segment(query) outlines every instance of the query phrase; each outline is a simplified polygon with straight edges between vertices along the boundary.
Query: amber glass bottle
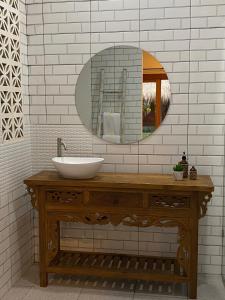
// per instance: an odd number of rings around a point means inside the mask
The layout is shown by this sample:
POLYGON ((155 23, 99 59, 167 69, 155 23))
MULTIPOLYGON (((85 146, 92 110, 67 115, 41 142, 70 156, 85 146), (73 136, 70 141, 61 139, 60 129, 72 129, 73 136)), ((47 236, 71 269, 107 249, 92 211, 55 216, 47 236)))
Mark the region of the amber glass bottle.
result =
POLYGON ((188 178, 188 164, 186 156, 184 151, 183 153, 182 160, 181 159, 180 163, 183 167, 183 178, 188 178))

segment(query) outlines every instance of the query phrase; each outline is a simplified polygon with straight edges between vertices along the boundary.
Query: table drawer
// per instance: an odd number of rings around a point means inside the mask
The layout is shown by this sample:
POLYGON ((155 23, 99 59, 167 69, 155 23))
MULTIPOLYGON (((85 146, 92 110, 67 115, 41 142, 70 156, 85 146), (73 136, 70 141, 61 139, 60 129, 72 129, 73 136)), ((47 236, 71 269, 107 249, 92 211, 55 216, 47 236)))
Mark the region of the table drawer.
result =
POLYGON ((178 194, 150 194, 148 198, 148 207, 157 208, 162 208, 181 209, 186 209, 190 208, 191 196, 192 195, 178 194))
POLYGON ((74 205, 81 205, 83 200, 83 192, 81 191, 77 191, 47 191, 46 193, 46 197, 47 203, 52 204, 74 205))
POLYGON ((88 206, 101 206, 110 207, 141 208, 143 205, 142 195, 141 193, 121 192, 106 192, 94 191, 90 193, 90 197, 89 201, 88 206))

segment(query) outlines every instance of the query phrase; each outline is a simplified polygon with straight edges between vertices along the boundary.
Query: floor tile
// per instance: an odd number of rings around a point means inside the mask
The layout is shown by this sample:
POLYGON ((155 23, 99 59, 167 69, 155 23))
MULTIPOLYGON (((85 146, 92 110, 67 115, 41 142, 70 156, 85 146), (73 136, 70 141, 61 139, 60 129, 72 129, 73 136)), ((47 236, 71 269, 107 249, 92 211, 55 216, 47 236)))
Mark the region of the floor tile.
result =
MULTIPOLYGON (((76 281, 66 280, 61 276, 50 277, 49 282, 49 286, 46 288, 39 288, 39 277, 38 266, 33 265, 29 270, 15 285, 2 300, 186 300, 187 297, 159 295, 139 292, 134 293, 129 291, 104 290, 99 288, 94 289, 87 286, 85 289, 84 284, 85 280, 80 286, 76 281)), ((199 276, 198 289, 198 300, 225 300, 225 289, 222 280, 220 276, 199 276)))
POLYGON ((11 288, 11 290, 4 296, 2 300, 24 300, 27 294, 30 292, 31 288, 32 287, 27 287, 22 286, 18 287, 15 287, 11 288))
POLYGON ((63 287, 61 286, 59 287, 53 286, 45 288, 38 288, 32 287, 28 294, 26 296, 23 300, 77 300, 80 294, 80 289, 68 287, 67 286, 63 287))
POLYGON ((16 286, 30 287, 35 286, 39 286, 39 268, 37 264, 33 264, 29 269, 15 285, 16 286))
POLYGON ((223 279, 219 277, 221 276, 217 276, 213 277, 208 277, 204 279, 202 279, 200 278, 198 286, 198 298, 201 300, 225 300, 225 289, 222 280, 223 279))
POLYGON ((150 294, 135 294, 134 296, 134 300, 186 300, 187 298, 188 297, 183 297, 171 296, 167 295, 169 296, 154 295, 150 294))
POLYGON ((134 294, 133 293, 125 292, 109 291, 103 290, 105 291, 98 290, 86 289, 82 289, 81 293, 78 300, 128 300, 133 299, 134 294))

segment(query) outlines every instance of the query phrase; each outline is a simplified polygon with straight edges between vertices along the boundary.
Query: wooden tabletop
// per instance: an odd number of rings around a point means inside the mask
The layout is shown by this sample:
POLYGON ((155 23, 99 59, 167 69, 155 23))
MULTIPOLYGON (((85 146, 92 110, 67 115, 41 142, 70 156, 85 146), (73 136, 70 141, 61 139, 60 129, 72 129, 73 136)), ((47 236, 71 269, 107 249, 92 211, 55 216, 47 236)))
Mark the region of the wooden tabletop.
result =
POLYGON ((91 179, 66 179, 62 177, 55 171, 43 171, 39 173, 30 177, 23 182, 29 186, 54 186, 77 187, 97 187, 101 188, 103 187, 112 188, 145 189, 173 190, 182 191, 187 191, 212 192, 214 189, 210 176, 198 176, 197 180, 186 179, 182 181, 175 181, 172 174, 147 174, 125 173, 98 173, 97 176, 91 179))

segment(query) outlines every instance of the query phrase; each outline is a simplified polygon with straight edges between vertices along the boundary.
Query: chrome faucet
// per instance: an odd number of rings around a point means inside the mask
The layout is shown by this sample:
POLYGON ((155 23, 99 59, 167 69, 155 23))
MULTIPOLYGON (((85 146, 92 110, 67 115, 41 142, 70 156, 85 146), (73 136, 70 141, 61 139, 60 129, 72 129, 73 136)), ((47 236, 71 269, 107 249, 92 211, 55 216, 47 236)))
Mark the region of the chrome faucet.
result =
POLYGON ((61 157, 62 155, 62 148, 61 148, 63 145, 64 150, 67 150, 67 148, 64 142, 62 142, 62 138, 57 138, 57 157, 61 157))

